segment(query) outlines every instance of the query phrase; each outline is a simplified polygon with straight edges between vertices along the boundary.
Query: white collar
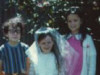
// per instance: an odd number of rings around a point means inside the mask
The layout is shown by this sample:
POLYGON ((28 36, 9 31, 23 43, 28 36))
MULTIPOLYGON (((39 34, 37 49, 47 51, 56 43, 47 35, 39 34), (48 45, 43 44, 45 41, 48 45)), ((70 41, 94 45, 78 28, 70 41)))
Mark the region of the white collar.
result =
POLYGON ((80 40, 82 36, 81 34, 74 34, 76 35, 69 34, 67 38, 68 39, 73 36, 76 36, 74 37, 78 40, 80 40))

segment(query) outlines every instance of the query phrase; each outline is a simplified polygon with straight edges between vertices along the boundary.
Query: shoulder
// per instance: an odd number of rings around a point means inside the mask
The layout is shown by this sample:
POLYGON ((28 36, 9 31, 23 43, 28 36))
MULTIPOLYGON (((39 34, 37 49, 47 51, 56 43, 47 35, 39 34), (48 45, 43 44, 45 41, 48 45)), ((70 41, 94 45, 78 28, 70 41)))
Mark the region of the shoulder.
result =
POLYGON ((62 35, 61 37, 65 39, 67 39, 67 35, 62 35))
POLYGON ((91 40, 92 38, 92 36, 88 34, 86 34, 86 38, 87 40, 91 40))
POLYGON ((4 49, 4 45, 3 43, 0 47, 0 51, 2 51, 4 49))
POLYGON ((26 43, 20 42, 22 48, 23 47, 28 48, 29 47, 26 43))
POLYGON ((83 42, 83 45, 88 44, 92 44, 93 42, 92 36, 88 34, 87 33, 86 37, 83 42))

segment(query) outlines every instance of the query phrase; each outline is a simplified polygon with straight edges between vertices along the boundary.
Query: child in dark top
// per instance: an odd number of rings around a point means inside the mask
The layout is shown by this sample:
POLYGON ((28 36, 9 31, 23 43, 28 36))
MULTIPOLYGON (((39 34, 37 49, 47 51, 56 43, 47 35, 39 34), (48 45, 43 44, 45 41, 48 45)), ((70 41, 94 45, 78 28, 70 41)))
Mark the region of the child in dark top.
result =
POLYGON ((20 40, 21 36, 23 33, 23 31, 24 23, 23 23, 21 18, 17 17, 13 18, 12 18, 8 20, 8 21, 4 23, 3 28, 4 36, 6 37, 7 41, 6 43, 0 46, 0 72, 1 74, 3 70, 5 74, 6 75, 25 75, 27 71, 26 71, 27 69, 26 62, 28 62, 28 59, 25 53, 25 52, 28 47, 28 45, 25 45, 27 44, 21 42, 20 40))

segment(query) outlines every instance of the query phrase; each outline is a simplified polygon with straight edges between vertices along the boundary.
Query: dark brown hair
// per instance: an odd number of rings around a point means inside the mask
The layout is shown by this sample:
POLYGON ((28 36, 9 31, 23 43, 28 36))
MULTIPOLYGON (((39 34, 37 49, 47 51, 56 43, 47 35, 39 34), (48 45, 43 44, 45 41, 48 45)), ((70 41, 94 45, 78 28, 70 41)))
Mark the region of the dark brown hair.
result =
POLYGON ((25 25, 21 18, 17 17, 13 17, 15 18, 12 18, 5 22, 2 27, 4 35, 5 34, 7 34, 9 29, 9 26, 11 26, 15 28, 18 27, 21 29, 21 34, 23 34, 24 30, 24 25, 25 25))

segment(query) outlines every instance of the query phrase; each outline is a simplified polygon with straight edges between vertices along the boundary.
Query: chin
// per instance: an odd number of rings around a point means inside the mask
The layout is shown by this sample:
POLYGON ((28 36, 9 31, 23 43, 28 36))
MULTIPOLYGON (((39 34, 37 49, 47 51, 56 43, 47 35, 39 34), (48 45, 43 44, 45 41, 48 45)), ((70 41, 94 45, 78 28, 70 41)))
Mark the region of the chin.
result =
POLYGON ((49 53, 51 51, 46 51, 48 50, 44 51, 42 52, 44 53, 49 53))
POLYGON ((14 42, 19 42, 19 40, 11 40, 14 42))
POLYGON ((78 30, 74 29, 70 31, 75 32, 78 30))

